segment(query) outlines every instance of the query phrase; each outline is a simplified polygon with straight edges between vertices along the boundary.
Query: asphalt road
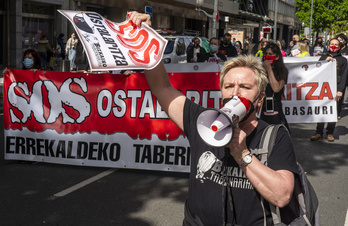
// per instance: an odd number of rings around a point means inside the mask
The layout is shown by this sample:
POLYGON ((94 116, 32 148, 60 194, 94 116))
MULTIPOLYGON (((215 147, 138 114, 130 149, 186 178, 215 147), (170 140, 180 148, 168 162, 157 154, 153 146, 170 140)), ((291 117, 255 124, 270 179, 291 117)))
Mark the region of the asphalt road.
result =
MULTIPOLYGON (((67 226, 71 225, 78 226, 110 225, 169 226, 181 225, 185 198, 187 193, 188 174, 139 170, 98 168, 41 163, 24 162, 4 160, 3 144, 0 148, 0 225, 13 226, 31 226, 42 225, 67 226)), ((314 134, 315 124, 290 124, 291 131, 298 160, 307 172, 307 174, 319 197, 321 214, 321 225, 336 226, 347 225, 348 187, 348 105, 344 107, 342 119, 338 121, 334 136, 336 142, 330 143, 325 140, 314 142, 309 141, 309 137, 314 134)), ((0 143, 4 142, 3 117, 1 113, 0 118, 0 143)))

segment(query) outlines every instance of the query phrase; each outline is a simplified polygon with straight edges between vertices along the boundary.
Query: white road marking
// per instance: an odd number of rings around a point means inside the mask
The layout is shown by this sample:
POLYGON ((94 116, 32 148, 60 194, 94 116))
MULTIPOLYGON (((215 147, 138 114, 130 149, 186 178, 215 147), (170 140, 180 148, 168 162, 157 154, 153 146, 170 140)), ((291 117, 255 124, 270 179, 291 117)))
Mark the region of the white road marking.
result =
POLYGON ((110 174, 118 170, 119 169, 110 169, 90 178, 75 185, 60 192, 55 194, 51 197, 48 199, 56 199, 54 198, 62 197, 79 189, 102 178, 109 175, 110 174))
POLYGON ((348 208, 347 211, 345 221, 344 226, 348 226, 348 208))

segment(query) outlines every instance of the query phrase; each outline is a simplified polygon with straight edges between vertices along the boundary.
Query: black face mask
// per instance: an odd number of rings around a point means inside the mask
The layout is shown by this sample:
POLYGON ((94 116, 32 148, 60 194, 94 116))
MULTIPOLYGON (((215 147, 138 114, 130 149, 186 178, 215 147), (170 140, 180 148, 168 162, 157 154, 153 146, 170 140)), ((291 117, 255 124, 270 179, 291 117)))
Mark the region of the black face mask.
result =
POLYGON ((322 45, 323 42, 321 41, 316 42, 320 45, 322 45))
POLYGON ((196 48, 199 47, 199 44, 194 44, 195 49, 196 48))
POLYGON ((339 45, 340 48, 342 48, 346 45, 342 42, 340 42, 339 45))
MULTIPOLYGON (((254 104, 258 99, 260 97, 260 93, 255 99, 252 103, 250 100, 249 101, 251 102, 251 106, 250 106, 249 110, 240 122, 242 122, 249 118, 252 113, 253 113, 255 109, 254 104)), ((225 98, 223 101, 223 105, 224 107, 226 103, 230 101, 233 97, 231 98, 225 98)))

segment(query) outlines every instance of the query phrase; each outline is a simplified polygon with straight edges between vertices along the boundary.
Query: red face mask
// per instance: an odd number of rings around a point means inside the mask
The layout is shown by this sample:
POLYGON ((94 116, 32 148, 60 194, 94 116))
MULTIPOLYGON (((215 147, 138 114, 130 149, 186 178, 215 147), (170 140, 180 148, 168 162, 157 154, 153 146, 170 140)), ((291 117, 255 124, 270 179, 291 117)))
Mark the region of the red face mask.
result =
POLYGON ((337 52, 340 48, 334 45, 330 45, 329 48, 330 52, 337 52))
POLYGON ((276 56, 265 55, 264 57, 264 61, 268 61, 272 66, 276 60, 275 61, 276 56))

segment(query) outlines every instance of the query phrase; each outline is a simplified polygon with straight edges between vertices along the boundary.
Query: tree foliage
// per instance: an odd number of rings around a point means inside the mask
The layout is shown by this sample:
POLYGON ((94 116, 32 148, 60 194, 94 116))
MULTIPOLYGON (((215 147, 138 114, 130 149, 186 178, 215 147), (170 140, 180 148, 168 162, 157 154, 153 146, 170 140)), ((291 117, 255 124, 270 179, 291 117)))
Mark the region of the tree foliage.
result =
MULTIPOLYGON (((317 32, 324 31, 326 28, 330 30, 335 30, 335 33, 339 32, 348 28, 348 0, 313 0, 312 30, 317 32)), ((306 27, 310 27, 311 7, 311 0, 295 0, 295 6, 297 9, 296 15, 300 21, 304 23, 306 27)))

